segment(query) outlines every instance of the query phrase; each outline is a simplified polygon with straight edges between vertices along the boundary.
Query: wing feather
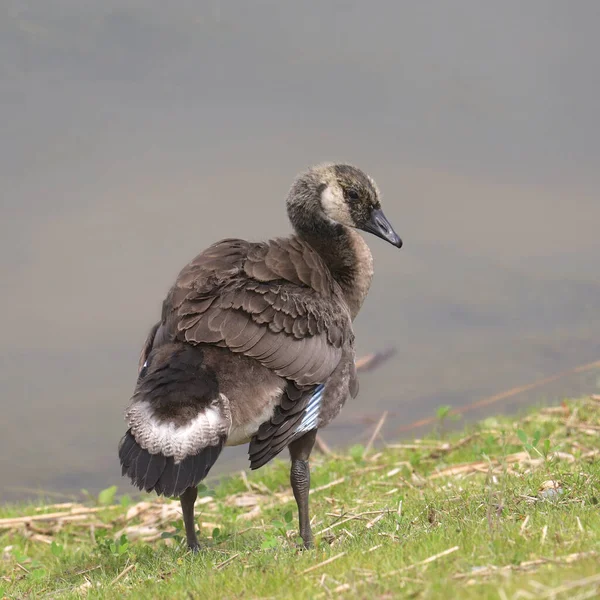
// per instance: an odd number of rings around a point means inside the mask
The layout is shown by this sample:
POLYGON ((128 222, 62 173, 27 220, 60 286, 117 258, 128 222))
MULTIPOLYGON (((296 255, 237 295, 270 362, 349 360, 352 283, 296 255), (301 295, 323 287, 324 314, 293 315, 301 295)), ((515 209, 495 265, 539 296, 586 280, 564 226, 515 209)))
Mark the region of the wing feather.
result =
POLYGON ((340 289, 322 260, 312 248, 296 237, 255 244, 239 240, 225 240, 210 247, 182 270, 164 305, 164 323, 170 325, 178 338, 191 344, 215 344, 254 358, 281 376, 304 385, 315 385, 323 382, 335 369, 351 333, 351 319, 340 289))

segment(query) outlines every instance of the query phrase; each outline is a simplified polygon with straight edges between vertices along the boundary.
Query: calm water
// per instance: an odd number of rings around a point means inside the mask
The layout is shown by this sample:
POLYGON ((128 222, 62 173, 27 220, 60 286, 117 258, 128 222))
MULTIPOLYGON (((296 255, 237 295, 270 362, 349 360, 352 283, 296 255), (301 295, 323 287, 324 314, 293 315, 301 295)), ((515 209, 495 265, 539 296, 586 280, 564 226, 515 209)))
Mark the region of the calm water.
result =
MULTIPOLYGON (((459 405, 600 358, 600 127, 597 114, 600 94, 600 40, 596 33, 599 3, 506 2, 492 6, 474 2, 395 3, 311 2, 295 7, 274 1, 249 4, 236 0, 208 3, 143 1, 13 1, 0 6, 0 266, 2 274, 0 360, 0 470, 2 499, 19 499, 35 488, 63 492, 104 487, 120 480, 116 447, 123 430, 122 414, 134 385, 139 348, 178 269, 201 249, 225 235, 260 239, 289 232, 282 203, 295 172, 321 160, 349 160, 371 172, 382 190, 386 212, 406 244, 400 251, 371 238, 377 277, 356 326, 360 354, 392 345, 398 349, 390 363, 362 378, 360 395, 323 434, 330 445, 365 440, 368 425, 389 410, 384 436, 392 439, 403 425, 432 414, 440 404, 459 405)), ((599 389, 600 372, 591 370, 489 408, 493 412, 599 389)), ((228 451, 215 473, 245 466, 244 450, 228 451)))

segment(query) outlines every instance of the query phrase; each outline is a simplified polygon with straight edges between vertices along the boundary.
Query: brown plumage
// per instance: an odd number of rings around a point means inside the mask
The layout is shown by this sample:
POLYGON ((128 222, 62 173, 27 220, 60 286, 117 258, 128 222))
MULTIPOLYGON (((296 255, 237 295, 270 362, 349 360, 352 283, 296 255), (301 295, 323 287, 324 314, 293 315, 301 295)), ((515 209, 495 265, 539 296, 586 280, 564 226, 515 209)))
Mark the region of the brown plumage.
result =
POLYGON ((341 291, 320 257, 307 243, 293 237, 259 244, 238 240, 225 240, 217 243, 201 254, 181 272, 165 303, 166 330, 176 339, 195 345, 206 343, 216 344, 255 359, 278 375, 299 385, 323 383, 338 365, 344 345, 352 342, 351 319, 341 291))
POLYGON ((292 486, 299 505, 301 534, 308 546, 312 542, 307 511, 308 458, 318 428, 327 425, 339 412, 347 398, 358 394, 352 323, 366 295, 372 278, 372 257, 356 228, 372 232, 399 247, 401 242, 381 212, 378 192, 372 180, 358 169, 345 165, 326 165, 312 169, 297 179, 288 196, 288 213, 296 233, 292 236, 261 243, 229 238, 213 244, 183 268, 164 301, 161 320, 151 329, 141 354, 138 381, 126 418, 129 428, 118 450, 123 470, 140 489, 181 497, 189 547, 198 548, 193 522, 195 487, 206 475, 224 446, 250 442, 249 453, 252 468, 260 467, 289 445, 292 456, 292 486))

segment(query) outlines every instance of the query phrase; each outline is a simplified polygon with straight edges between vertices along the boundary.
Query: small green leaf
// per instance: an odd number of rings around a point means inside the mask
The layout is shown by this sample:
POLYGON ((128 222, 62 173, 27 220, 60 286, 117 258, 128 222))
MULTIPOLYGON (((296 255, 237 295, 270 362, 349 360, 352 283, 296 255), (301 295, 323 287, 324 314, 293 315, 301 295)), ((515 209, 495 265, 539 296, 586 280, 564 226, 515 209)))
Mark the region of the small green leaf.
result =
POLYGON ((184 520, 180 519, 179 520, 171 522, 171 524, 177 531, 181 531, 183 528, 183 521, 184 520))
POLYGON ((59 557, 63 554, 64 550, 64 547, 56 542, 57 541, 52 541, 51 546, 51 552, 54 556, 59 557))
POLYGON ((527 444, 528 440, 528 436, 527 435, 523 430, 519 429, 517 432, 517 435, 522 443, 525 444, 527 444))
POLYGON ((290 509, 290 511, 287 511, 284 515, 284 519, 286 523, 290 524, 293 520, 293 513, 290 509))
POLYGON ((105 489, 100 492, 98 496, 98 503, 104 506, 108 505, 113 504, 114 500, 117 490, 117 486, 112 486, 105 489))
POLYGON ((537 446, 541 438, 541 432, 538 430, 536 430, 533 437, 532 444, 535 448, 537 446))
POLYGON ((95 531, 95 538, 97 543, 99 543, 107 536, 108 532, 107 530, 103 529, 99 529, 95 531))
POLYGON ((131 497, 127 494, 126 494, 121 497, 120 501, 121 507, 125 508, 129 507, 131 505, 132 501, 131 497))
POLYGON ((409 462, 412 467, 415 468, 419 467, 420 464, 422 459, 422 453, 419 451, 412 451, 409 455, 409 462))
POLYGON ((356 461, 354 462, 361 462, 363 459, 364 454, 365 450, 364 446, 360 444, 358 444, 353 446, 349 449, 349 453, 351 457, 356 461))
POLYGON ((269 549, 273 548, 277 546, 277 541, 276 539, 272 537, 268 537, 262 542, 261 547, 263 549, 269 549))
POLYGON ((276 520, 272 522, 272 525, 276 528, 281 529, 285 528, 285 527, 284 523, 278 520, 276 520))
POLYGON ((544 441, 544 450, 545 454, 548 454, 550 450, 550 439, 548 438, 547 437, 544 441))
POLYGON ((216 527, 218 528, 214 528, 212 532, 212 538, 216 540, 217 539, 221 536, 221 533, 220 528, 216 527))
POLYGON ((198 496, 200 497, 213 496, 215 495, 215 491, 211 489, 207 488, 207 486, 203 484, 199 484, 198 489, 198 496))
POLYGON ((443 420, 448 416, 450 412, 452 407, 448 405, 443 405, 437 408, 436 414, 438 419, 443 420))

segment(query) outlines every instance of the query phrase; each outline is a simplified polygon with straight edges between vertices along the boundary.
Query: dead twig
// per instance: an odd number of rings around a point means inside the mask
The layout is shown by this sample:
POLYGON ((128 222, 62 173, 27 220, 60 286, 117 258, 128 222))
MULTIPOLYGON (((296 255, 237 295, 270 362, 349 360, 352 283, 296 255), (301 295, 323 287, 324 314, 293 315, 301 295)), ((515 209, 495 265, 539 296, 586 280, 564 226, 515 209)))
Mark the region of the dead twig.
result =
POLYGON ((600 431, 600 426, 598 425, 594 425, 587 423, 583 422, 585 423, 571 423, 566 425, 567 427, 582 430, 586 430, 593 431, 595 432, 600 431))
POLYGON ((72 510, 68 512, 59 512, 40 514, 9 518, 0 519, 0 528, 11 528, 18 525, 36 521, 65 520, 79 520, 81 517, 101 511, 113 508, 120 508, 118 505, 117 506, 99 507, 85 508, 87 507, 76 507, 72 510))
POLYGON ((110 582, 111 587, 112 586, 126 575, 132 570, 136 568, 136 564, 134 563, 127 567, 114 579, 110 582))
MULTIPOLYGON (((316 488, 311 489, 309 492, 310 495, 323 491, 346 481, 346 477, 342 477, 340 478, 316 488)), ((277 502, 272 503, 264 506, 265 509, 269 509, 280 504, 290 502, 294 499, 292 495, 284 494, 279 497, 277 502)))
POLYGON ((384 515, 389 512, 388 508, 383 510, 375 511, 365 511, 348 517, 339 521, 324 529, 320 531, 314 535, 321 535, 341 525, 353 520, 363 520, 363 517, 367 515, 371 515, 375 514, 379 515, 383 514, 384 515))
POLYGON ((547 563, 552 562, 552 563, 569 564, 579 560, 595 557, 598 553, 595 551, 584 552, 576 553, 552 559, 542 558, 528 561, 524 561, 516 565, 507 565, 500 567, 491 566, 483 567, 464 573, 458 573, 453 576, 454 579, 461 579, 477 577, 483 577, 498 573, 504 573, 510 571, 528 571, 547 563))
POLYGON ((102 565, 97 565, 97 566, 80 571, 76 572, 75 575, 82 575, 95 570, 100 569, 102 565))
POLYGON ((363 456, 364 458, 368 454, 372 447, 375 440, 379 434, 386 420, 388 415, 388 411, 384 411, 371 436, 364 451, 363 456))
POLYGON ((396 352, 395 348, 392 347, 387 349, 364 356, 356 360, 356 368, 358 372, 367 372, 376 368, 393 356, 396 352))
POLYGON ((454 443, 455 444, 446 443, 439 447, 431 451, 426 458, 432 459, 436 459, 446 454, 448 454, 466 445, 474 439, 474 438, 479 437, 480 433, 475 433, 470 435, 469 435, 454 443))
POLYGON ((241 553, 237 553, 235 554, 224 561, 218 564, 215 568, 219 570, 223 568, 241 555, 239 554, 241 553))
POLYGON ((29 570, 20 563, 19 562, 15 562, 16 566, 26 573, 28 574, 32 573, 29 570))
POLYGON ((385 517, 385 513, 383 513, 377 516, 367 523, 366 528, 368 529, 372 528, 375 524, 385 517))
MULTIPOLYGON (((485 398, 481 400, 452 409, 449 414, 451 416, 463 414, 482 408, 533 389, 547 385, 564 377, 570 375, 577 373, 582 373, 600 368, 600 360, 582 365, 533 382, 528 384, 513 388, 507 391, 485 398)), ((437 417, 435 416, 420 420, 399 428, 395 431, 398 433, 409 431, 414 429, 433 424, 437 421, 437 417)))
POLYGON ((400 569, 396 570, 383 574, 383 577, 387 577, 395 575, 405 571, 410 570, 417 567, 426 565, 448 555, 452 554, 460 549, 459 546, 455 546, 442 552, 429 557, 419 562, 407 566, 400 569))
MULTIPOLYGON (((590 585, 594 585, 594 595, 598 591, 597 588, 600 583, 600 574, 595 575, 577 580, 568 582, 557 587, 549 590, 537 598, 550 598, 554 599, 559 594, 578 588, 590 585)), ((586 596, 589 597, 594 597, 592 596, 586 596)))
POLYGON ((326 443, 321 437, 322 436, 317 435, 316 438, 315 444, 317 449, 323 454, 328 456, 332 454, 332 452, 330 448, 326 443))
POLYGON ((240 470, 240 476, 248 492, 252 492, 252 489, 249 482, 246 474, 244 470, 240 470))
POLYGON ((73 502, 64 502, 62 503, 51 504, 43 506, 36 507, 36 512, 41 512, 42 510, 55 509, 70 509, 75 507, 79 507, 84 508, 83 505, 78 504, 73 502))
POLYGON ((316 570, 324 566, 333 562, 346 555, 346 552, 342 552, 318 564, 308 568, 301 572, 301 576, 311 572, 316 570))

